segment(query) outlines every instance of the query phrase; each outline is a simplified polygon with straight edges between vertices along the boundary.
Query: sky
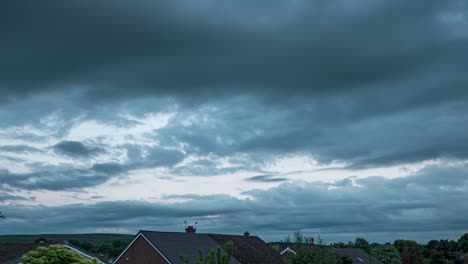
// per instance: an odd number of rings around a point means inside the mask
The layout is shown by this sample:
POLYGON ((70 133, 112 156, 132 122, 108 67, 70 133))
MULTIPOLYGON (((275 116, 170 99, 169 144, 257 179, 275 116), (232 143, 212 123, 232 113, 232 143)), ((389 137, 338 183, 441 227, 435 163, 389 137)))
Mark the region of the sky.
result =
POLYGON ((185 221, 198 224, 198 232, 240 234, 246 230, 268 241, 280 240, 296 231, 332 242, 353 240, 357 235, 379 243, 400 238, 424 241, 444 238, 455 239, 468 231, 468 4, 462 0, 356 0, 275 0, 101 1, 23 1, 7 0, 0 3, 0 211, 7 217, 0 220, 0 234, 67 233, 135 233, 141 229, 164 231, 183 231, 185 221))

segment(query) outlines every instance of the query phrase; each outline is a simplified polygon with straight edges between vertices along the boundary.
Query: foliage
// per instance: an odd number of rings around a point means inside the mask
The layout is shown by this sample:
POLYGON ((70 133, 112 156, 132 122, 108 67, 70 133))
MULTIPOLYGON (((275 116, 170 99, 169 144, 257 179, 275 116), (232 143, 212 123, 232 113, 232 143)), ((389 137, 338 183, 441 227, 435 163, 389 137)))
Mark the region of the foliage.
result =
POLYGON ((351 264, 354 262, 348 257, 341 257, 332 249, 320 250, 320 245, 324 244, 322 239, 318 239, 319 247, 311 247, 312 238, 305 235, 297 231, 294 235, 294 249, 297 254, 291 254, 287 256, 285 260, 287 264, 351 264))
POLYGON ((401 263, 404 264, 423 264, 424 262, 424 258, 422 254, 422 248, 417 242, 408 240, 397 240, 394 242, 394 246, 401 252, 401 263))
POLYGON ((128 241, 118 240, 111 241, 113 242, 109 244, 105 244, 95 245, 89 242, 82 243, 81 244, 79 240, 69 240, 69 243, 72 245, 82 249, 87 252, 94 253, 99 253, 106 254, 111 257, 117 257, 125 248, 128 244, 128 241))
POLYGON ((292 254, 286 257, 286 263, 289 264, 351 264, 353 263, 352 259, 346 256, 340 257, 333 249, 327 250, 320 250, 316 248, 309 249, 304 247, 300 249, 296 250, 296 255, 292 254))
POLYGON ((432 264, 447 264, 447 260, 444 257, 440 252, 435 252, 431 257, 429 263, 432 264))
POLYGON ((296 253, 297 254, 292 254, 287 256, 286 259, 286 263, 291 264, 312 263, 313 260, 314 262, 314 254, 311 253, 309 247, 307 247, 306 243, 311 241, 311 239, 300 232, 295 232, 294 235, 294 249, 296 253))
POLYGON ((88 252, 92 252, 95 253, 93 249, 94 247, 94 245, 89 242, 87 242, 80 245, 80 247, 84 250, 88 252))
POLYGON ((401 259, 397 248, 394 246, 390 244, 385 244, 383 245, 377 246, 371 250, 371 255, 375 257, 385 264, 399 264, 401 259))
POLYGON ((408 240, 395 240, 395 242, 393 244, 398 250, 401 253, 405 247, 409 248, 416 247, 420 247, 418 243, 416 241, 408 240))
POLYGON ((25 254, 22 258, 22 263, 25 264, 96 264, 98 263, 96 259, 90 260, 67 248, 63 246, 59 245, 53 245, 47 248, 45 247, 40 247, 36 250, 25 254))
POLYGON ((461 236, 457 242, 457 248, 458 250, 462 250, 465 254, 466 253, 468 252, 468 233, 465 233, 465 234, 461 236))
MULTIPOLYGON (((224 246, 224 249, 225 255, 220 248, 217 248, 217 250, 213 250, 206 256, 204 256, 202 251, 200 249, 198 252, 199 256, 197 262, 197 264, 229 264, 232 256, 234 252, 234 245, 232 241, 228 241, 224 246)), ((190 264, 188 257, 184 256, 180 256, 180 259, 182 263, 186 264, 190 264)))
POLYGON ((371 252, 370 246, 368 241, 363 238, 358 237, 355 241, 355 247, 360 248, 366 252, 369 253, 371 252))
POLYGON ((424 247, 423 254, 426 259, 428 263, 437 264, 441 264, 450 263, 460 264, 463 262, 457 254, 454 254, 455 251, 457 251, 457 247, 458 245, 456 241, 450 240, 432 240, 424 247))
POLYGON ((69 240, 69 243, 74 246, 79 247, 80 247, 80 241, 78 240, 69 240))
POLYGON ((337 242, 339 243, 334 243, 333 242, 332 247, 337 248, 345 248, 349 247, 349 244, 346 244, 342 242, 337 242))

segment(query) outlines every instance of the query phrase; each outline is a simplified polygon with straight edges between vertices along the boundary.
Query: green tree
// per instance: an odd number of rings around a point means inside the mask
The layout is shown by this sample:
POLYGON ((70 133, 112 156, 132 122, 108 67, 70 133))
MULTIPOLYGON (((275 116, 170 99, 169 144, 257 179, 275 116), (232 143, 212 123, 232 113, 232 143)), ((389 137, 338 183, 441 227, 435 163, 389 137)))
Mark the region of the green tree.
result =
POLYGON ((313 263, 314 259, 314 255, 309 248, 306 243, 311 240, 311 238, 306 236, 300 232, 299 231, 294 233, 293 241, 296 254, 291 254, 286 257, 286 263, 289 264, 302 264, 313 263))
POLYGON ((25 264, 96 264, 98 263, 96 259, 90 260, 67 248, 63 246, 59 245, 53 245, 47 248, 43 247, 36 248, 37 250, 29 252, 22 256, 22 263, 25 264))
POLYGON ((457 248, 458 250, 462 250, 465 254, 466 253, 468 252, 468 233, 466 233, 460 237, 457 242, 457 248))
POLYGON ((416 242, 415 241, 403 240, 398 240, 394 242, 394 246, 398 249, 402 248, 401 249, 401 263, 404 264, 423 264, 424 262, 424 258, 422 254, 422 249, 420 245, 416 242))
POLYGON ((80 247, 80 241, 78 240, 69 240, 69 243, 74 246, 79 247, 80 247))
POLYGON ((436 251, 431 257, 429 263, 432 264, 446 264, 447 262, 447 261, 444 257, 440 252, 436 251))
POLYGON ((115 248, 121 248, 122 246, 122 241, 118 240, 116 240, 112 242, 112 246, 115 248))
POLYGON ((355 241, 355 246, 364 250, 365 252, 370 253, 371 253, 371 251, 370 246, 368 241, 363 238, 358 237, 355 241))
POLYGON ((405 247, 409 249, 409 248, 413 248, 420 247, 418 243, 416 241, 408 240, 395 240, 393 244, 398 250, 401 253, 405 247))
MULTIPOLYGON (((204 256, 201 250, 198 251, 199 256, 196 264, 229 264, 231 258, 234 252, 234 245, 232 241, 228 241, 224 246, 224 254, 221 249, 222 248, 217 248, 216 250, 212 250, 207 256, 204 256)), ((182 263, 186 264, 190 264, 188 257, 184 256, 180 256, 180 259, 182 263)))
POLYGON ((89 242, 87 242, 82 244, 81 243, 81 248, 86 251, 89 252, 91 252, 96 251, 94 245, 89 242))
POLYGON ((103 244, 101 245, 97 248, 97 252, 100 253, 104 253, 108 254, 112 249, 113 248, 109 245, 107 244, 103 244))
POLYGON ((337 242, 339 243, 334 243, 331 245, 335 248, 345 248, 349 247, 349 245, 342 242, 337 242))
MULTIPOLYGON (((302 234, 301 232, 296 232, 294 235, 294 243, 293 247, 296 254, 291 254, 287 256, 285 260, 287 264, 351 264, 354 262, 348 257, 341 257, 335 252, 333 248, 326 248, 324 251, 318 248, 324 248, 319 246, 315 247, 311 247, 312 238, 302 234)), ((324 244, 321 241, 320 244, 324 244)), ((324 240, 318 239, 320 241, 324 240)))
POLYGON ((286 261, 287 264, 352 264, 353 260, 346 256, 341 257, 332 249, 324 250, 320 250, 316 248, 308 248, 304 247, 304 248, 297 250, 295 255, 293 254, 287 256, 286 261))
POLYGON ((397 248, 394 246, 390 244, 386 244, 375 247, 371 251, 371 255, 375 257, 385 264, 399 264, 401 259, 397 248))

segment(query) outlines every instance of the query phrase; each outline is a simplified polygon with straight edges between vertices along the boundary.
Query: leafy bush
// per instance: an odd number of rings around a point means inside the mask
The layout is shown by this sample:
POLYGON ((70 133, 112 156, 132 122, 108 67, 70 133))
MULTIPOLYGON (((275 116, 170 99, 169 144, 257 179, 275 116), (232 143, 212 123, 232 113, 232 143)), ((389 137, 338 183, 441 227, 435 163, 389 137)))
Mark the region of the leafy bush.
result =
POLYGON ((381 261, 382 263, 387 264, 399 264, 401 261, 400 253, 396 247, 390 244, 386 244, 375 247, 371 251, 371 255, 372 255, 381 261))
POLYGON ((22 258, 22 263, 25 264, 96 264, 98 263, 96 259, 90 260, 67 248, 63 246, 59 245, 53 245, 47 248, 43 247, 36 248, 37 250, 26 253, 22 258))

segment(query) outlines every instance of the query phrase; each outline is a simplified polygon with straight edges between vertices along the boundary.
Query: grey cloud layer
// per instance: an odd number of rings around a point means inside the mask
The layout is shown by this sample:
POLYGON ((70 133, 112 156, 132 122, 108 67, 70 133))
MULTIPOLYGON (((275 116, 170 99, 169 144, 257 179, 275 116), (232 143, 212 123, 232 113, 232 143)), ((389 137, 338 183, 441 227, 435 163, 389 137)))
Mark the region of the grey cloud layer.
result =
MULTIPOLYGON (((8 179, 15 179, 15 183, 28 182, 28 186, 20 184, 15 186, 29 189, 34 188, 58 189, 59 185, 52 188, 53 182, 62 178, 65 182, 77 184, 76 188, 85 187, 103 183, 115 176, 124 174, 129 171, 144 168, 167 167, 173 175, 217 175, 242 171, 254 171, 260 174, 275 174, 275 171, 262 171, 262 165, 284 155, 298 154, 311 155, 323 163, 338 161, 346 162, 350 169, 358 169, 410 163, 439 158, 455 158, 464 159, 468 158, 468 144, 466 139, 468 134, 468 103, 457 103, 429 108, 417 109, 363 118, 346 118, 341 109, 322 109, 321 105, 327 101, 317 100, 308 105, 291 105, 287 110, 280 107, 266 105, 248 97, 225 100, 222 104, 214 102, 203 106, 177 110, 165 127, 146 133, 139 137, 133 137, 135 141, 158 142, 159 146, 151 147, 127 143, 110 147, 100 140, 112 140, 112 134, 94 139, 95 143, 90 143, 63 141, 50 147, 58 153, 65 153, 69 158, 91 157, 88 169, 67 164, 43 168, 32 167, 35 173, 24 174, 16 178, 10 175, 8 179), (106 153, 111 154, 116 151, 127 153, 127 161, 120 163, 114 160, 106 161, 107 166, 98 165, 104 161, 92 161, 96 153, 106 153), (190 156, 199 157, 195 160, 184 164, 178 164, 190 156), (221 167, 220 157, 230 162, 230 167, 221 167), (79 184, 80 176, 85 174, 92 178, 85 177, 87 184, 79 184), (95 182, 91 174, 96 172, 105 173, 104 177, 97 175, 95 182), (77 176, 75 180, 69 182, 68 174, 77 176), (99 171, 89 170, 95 162, 99 171), (46 186, 34 184, 43 181, 50 182, 46 186), (28 177, 42 180, 28 181, 28 177)), ((95 112, 89 112, 87 118, 112 125, 119 129, 132 128, 133 124, 122 119, 117 115, 100 114, 103 112, 118 112, 119 107, 108 107, 95 112)), ((44 151, 25 145, 10 145, 0 147, 1 156, 18 159, 10 153, 44 151)), ((70 124, 61 129, 54 130, 54 135, 67 135, 70 124)), ((24 137, 32 142, 46 140, 47 134, 39 139, 24 137)), ((140 115, 144 115, 149 108, 142 108, 135 111, 140 115)), ((67 184, 62 188, 69 189, 73 186, 67 184)), ((78 124, 87 119, 79 119, 78 124)), ((130 101, 137 105, 138 101, 130 101)), ((20 159, 28 159, 21 155, 20 159)), ((36 129, 43 129, 42 125, 36 129)))
MULTIPOLYGON (((164 109, 175 103, 182 119, 193 111, 212 121, 184 126, 174 118, 174 123, 159 132, 156 139, 171 145, 189 144, 189 153, 205 154, 212 153, 221 156, 246 153, 261 157, 261 153, 311 153, 323 162, 338 160, 350 163, 351 168, 388 165, 432 159, 445 155, 466 158, 467 111, 467 76, 468 66, 463 58, 468 54, 468 33, 463 28, 467 7, 464 1, 418 1, 374 2, 360 1, 351 5, 345 1, 332 2, 310 1, 278 1, 267 4, 256 1, 245 3, 222 3, 208 1, 200 5, 138 1, 129 6, 127 2, 98 3, 91 1, 64 4, 58 1, 31 2, 27 5, 9 1, 2 3, 2 41, 0 48, 3 59, 0 86, 4 98, 14 98, 3 106, 11 110, 22 104, 21 95, 41 95, 36 102, 32 100, 33 107, 47 112, 57 108, 67 117, 83 112, 90 118, 112 119, 118 104, 126 104, 140 113, 164 109), (175 101, 168 102, 136 100, 130 98, 171 98, 175 101), (100 104, 109 100, 114 104, 100 104), (211 105, 217 109, 207 111, 211 105)), ((55 148, 69 154, 88 155, 88 151, 82 146, 61 142, 55 148)), ((34 120, 35 112, 26 112, 24 120, 34 120)), ((192 174, 208 172, 201 167, 192 174)), ((190 174, 187 169, 179 168, 180 173, 190 174)), ((13 122, 7 114, 4 122, 13 122)))
MULTIPOLYGON (((174 150, 167 150, 159 148, 148 148, 148 156, 136 158, 127 163, 123 164, 113 162, 107 163, 95 163, 90 166, 85 168, 68 164, 50 166, 48 165, 30 165, 36 172, 28 173, 13 173, 0 167, 0 189, 33 190, 50 190, 54 191, 73 190, 77 191, 83 188, 98 186, 112 179, 120 176, 125 177, 125 174, 132 170, 159 167, 171 167, 182 160, 184 156, 180 151, 174 150)), ((76 142, 72 146, 78 145, 78 153, 74 147, 69 150, 74 150, 70 154, 75 154, 79 156, 83 155, 82 150, 86 150, 80 142, 76 142)), ((88 150, 84 153, 88 155, 88 150)))
POLYGON ((463 58, 467 53, 465 34, 455 34, 465 21, 450 20, 450 17, 466 13, 467 8, 463 1, 418 1, 375 2, 360 1, 352 5, 343 0, 335 3, 316 1, 276 1, 267 5, 258 1, 231 4, 208 1, 201 5, 139 1, 129 5, 125 2, 99 3, 91 0, 65 4, 57 1, 18 3, 12 1, 2 2, 1 21, 2 42, 0 49, 3 60, 0 86, 4 94, 12 96, 32 94, 45 90, 84 87, 94 100, 150 95, 179 97, 191 101, 241 93, 256 94, 276 101, 285 97, 316 96, 322 94, 346 93, 359 89, 380 108, 393 108, 395 104, 403 106, 453 99, 466 94, 464 73, 468 66, 463 58))
POLYGON ((465 163, 454 166, 429 166, 409 177, 390 179, 376 176, 358 179, 349 178, 336 184, 320 182, 288 182, 271 189, 246 191, 253 198, 242 200, 225 195, 165 195, 163 199, 188 199, 189 201, 170 204, 135 201, 124 201, 104 202, 93 204, 79 204, 56 207, 32 206, 7 206, 2 209, 8 217, 6 224, 0 226, 0 232, 60 232, 73 229, 77 232, 99 230, 127 230, 132 233, 141 228, 161 230, 180 230, 184 220, 198 221, 202 232, 239 233, 248 230, 272 239, 280 239, 294 230, 304 229, 315 234, 322 234, 322 238, 330 240, 343 238, 343 234, 364 234, 372 240, 386 241, 400 237, 411 237, 413 233, 429 231, 445 237, 466 231, 468 187, 468 168, 465 163))

